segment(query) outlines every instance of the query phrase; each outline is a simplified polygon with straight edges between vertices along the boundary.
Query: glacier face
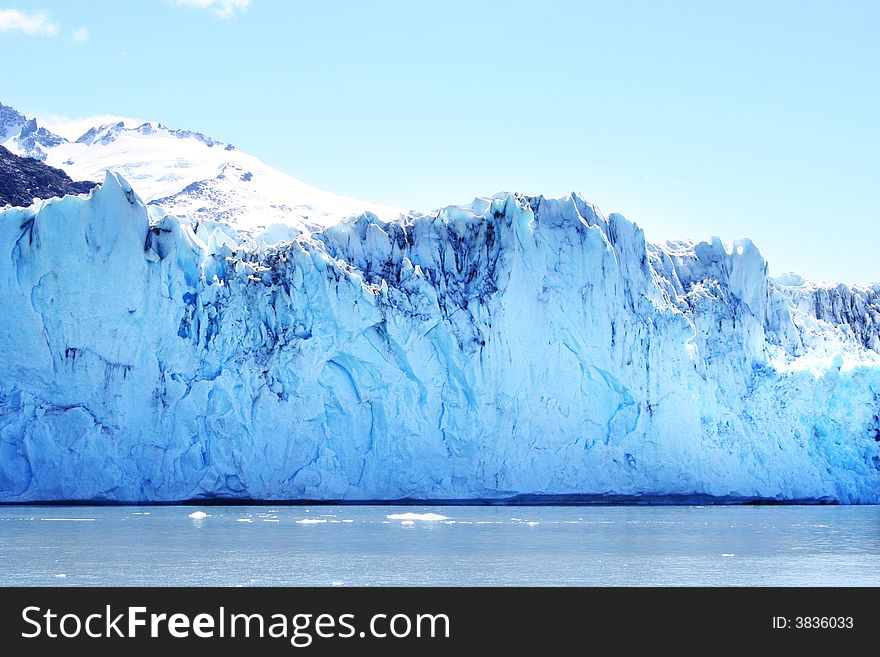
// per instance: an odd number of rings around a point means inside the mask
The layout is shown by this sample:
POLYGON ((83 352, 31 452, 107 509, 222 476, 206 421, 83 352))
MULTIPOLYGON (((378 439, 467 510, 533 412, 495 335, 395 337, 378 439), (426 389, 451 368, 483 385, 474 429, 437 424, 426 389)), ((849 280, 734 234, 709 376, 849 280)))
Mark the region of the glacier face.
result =
POLYGON ((835 288, 768 279, 766 263, 751 242, 649 244, 638 227, 615 213, 606 217, 576 194, 555 200, 506 194, 387 223, 368 213, 280 245, 242 248, 220 229, 197 235, 188 223, 144 203, 123 178, 112 173, 87 197, 67 197, 0 213, 0 303, 5 310, 0 336, 0 501, 67 500, 178 500, 201 497, 280 499, 494 499, 520 495, 679 495, 880 503, 880 288, 835 288))

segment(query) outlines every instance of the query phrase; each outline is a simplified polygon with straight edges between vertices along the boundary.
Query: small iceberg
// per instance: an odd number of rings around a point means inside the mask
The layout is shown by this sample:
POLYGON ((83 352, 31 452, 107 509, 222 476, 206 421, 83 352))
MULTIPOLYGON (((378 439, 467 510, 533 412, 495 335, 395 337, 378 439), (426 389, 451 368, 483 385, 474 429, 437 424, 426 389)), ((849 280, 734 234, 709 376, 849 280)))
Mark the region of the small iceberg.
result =
POLYGON ((188 515, 189 518, 195 520, 204 520, 209 515, 202 511, 197 511, 188 515))
POLYGON ((307 518, 309 519, 301 519, 296 521, 296 523, 301 524, 318 524, 325 523, 328 521, 325 519, 307 518))
POLYGON ((417 513, 407 512, 409 513, 391 514, 385 517, 390 520, 413 521, 442 521, 450 519, 444 515, 433 513, 417 513))

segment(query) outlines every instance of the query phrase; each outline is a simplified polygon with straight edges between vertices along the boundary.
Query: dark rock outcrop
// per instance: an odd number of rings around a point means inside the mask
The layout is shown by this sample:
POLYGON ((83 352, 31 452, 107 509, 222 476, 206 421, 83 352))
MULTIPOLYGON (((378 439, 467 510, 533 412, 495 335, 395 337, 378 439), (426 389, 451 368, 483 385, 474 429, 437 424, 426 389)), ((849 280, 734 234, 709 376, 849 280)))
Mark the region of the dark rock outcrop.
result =
POLYGON ((15 155, 0 145, 0 205, 27 206, 31 204, 34 198, 46 199, 71 194, 80 194, 89 192, 97 183, 88 181, 74 181, 62 170, 46 165, 40 161, 15 155))

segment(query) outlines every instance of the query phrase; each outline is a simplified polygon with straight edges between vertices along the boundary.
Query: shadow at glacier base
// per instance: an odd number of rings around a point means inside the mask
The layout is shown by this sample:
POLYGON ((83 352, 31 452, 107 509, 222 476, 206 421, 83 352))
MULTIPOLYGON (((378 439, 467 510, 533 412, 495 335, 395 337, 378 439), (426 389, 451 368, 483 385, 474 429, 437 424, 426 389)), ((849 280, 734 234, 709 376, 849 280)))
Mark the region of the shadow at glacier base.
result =
POLYGON ((201 497, 173 501, 88 499, 84 500, 51 500, 0 502, 0 506, 695 506, 752 505, 836 505, 840 503, 837 499, 828 497, 816 498, 777 498, 738 496, 714 496, 702 494, 645 494, 639 495, 617 494, 522 494, 500 498, 423 498, 335 500, 313 499, 294 499, 290 500, 256 499, 241 497, 201 497))

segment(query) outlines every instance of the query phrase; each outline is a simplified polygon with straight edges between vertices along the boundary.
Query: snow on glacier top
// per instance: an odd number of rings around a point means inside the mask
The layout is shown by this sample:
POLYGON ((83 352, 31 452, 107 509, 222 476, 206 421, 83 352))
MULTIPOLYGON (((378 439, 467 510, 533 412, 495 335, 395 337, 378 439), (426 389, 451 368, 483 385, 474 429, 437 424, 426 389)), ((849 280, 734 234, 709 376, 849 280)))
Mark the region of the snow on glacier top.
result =
POLYGON ((41 139, 26 139, 16 110, 0 105, 10 117, 3 144, 13 153, 37 158, 64 170, 74 179, 102 181, 106 171, 118 172, 126 178, 145 202, 161 206, 167 211, 196 223, 206 221, 224 224, 233 230, 225 230, 232 239, 262 243, 291 239, 302 232, 324 228, 348 216, 368 211, 382 218, 391 219, 401 214, 399 209, 363 201, 327 192, 274 169, 255 157, 197 132, 171 129, 157 123, 120 119, 112 123, 95 125, 72 140, 44 130, 41 139))

